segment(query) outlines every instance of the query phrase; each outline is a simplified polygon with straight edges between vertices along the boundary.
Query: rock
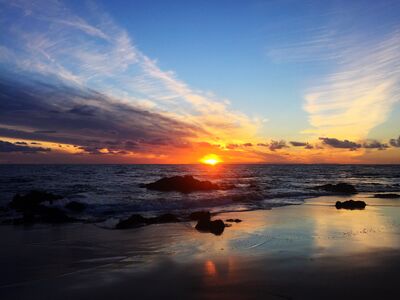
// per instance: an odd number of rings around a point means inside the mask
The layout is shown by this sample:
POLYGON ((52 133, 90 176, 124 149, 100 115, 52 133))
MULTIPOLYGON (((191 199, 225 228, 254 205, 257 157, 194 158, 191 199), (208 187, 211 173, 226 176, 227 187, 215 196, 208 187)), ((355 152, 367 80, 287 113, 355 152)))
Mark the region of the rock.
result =
POLYGON ((226 222, 231 222, 234 223, 232 222, 237 223, 242 222, 242 220, 238 219, 227 219, 226 222))
POLYGON ((190 175, 186 175, 184 176, 180 176, 166 177, 152 183, 146 184, 141 185, 141 186, 151 190, 164 191, 177 191, 185 193, 188 193, 196 191, 203 191, 216 190, 220 189, 220 186, 209 181, 200 181, 196 179, 190 175))
POLYGON ((331 184, 327 184, 315 187, 314 189, 322 190, 335 193, 344 194, 356 194, 358 193, 354 186, 346 183, 339 183, 335 185, 331 184))
POLYGON ((363 201, 359 201, 350 200, 342 202, 338 201, 336 202, 335 207, 338 209, 351 209, 349 210, 358 209, 363 209, 366 207, 366 203, 363 201))
POLYGON ((167 213, 159 216, 150 218, 146 218, 138 214, 135 214, 125 220, 121 220, 116 226, 116 229, 126 229, 139 227, 141 226, 154 224, 173 223, 180 222, 180 221, 175 215, 167 213))
POLYGON ((388 194, 376 194, 375 193, 374 198, 384 198, 391 199, 400 198, 400 194, 396 194, 390 193, 388 194))
POLYGON ((51 205, 55 200, 62 199, 62 196, 56 195, 42 191, 33 190, 28 193, 24 195, 16 194, 10 204, 10 207, 15 209, 19 211, 30 210, 36 207, 42 203, 45 202, 49 202, 51 205))
POLYGON ((146 219, 140 215, 138 214, 134 214, 125 220, 121 220, 116 226, 116 229, 126 229, 133 228, 141 226, 146 225, 146 219))
POLYGON ((146 223, 148 224, 152 224, 169 223, 173 223, 180 222, 180 221, 175 215, 166 213, 168 214, 164 214, 157 217, 151 218, 146 219, 146 223))
POLYGON ((216 235, 221 235, 223 232, 225 228, 225 225, 223 221, 219 219, 213 221, 202 219, 200 220, 199 220, 195 228, 199 231, 202 232, 208 232, 212 233, 216 235))
POLYGON ((51 205, 55 200, 62 199, 62 196, 52 194, 47 192, 34 190, 24 195, 16 194, 11 202, 9 206, 14 209, 23 213, 23 217, 19 219, 14 220, 14 224, 32 224, 36 222, 51 223, 63 223, 75 221, 75 219, 71 218, 65 214, 65 212, 59 208, 53 207, 48 207, 43 205, 43 203, 47 202, 51 205))
POLYGON ((189 219, 195 221, 203 220, 210 221, 211 217, 211 215, 209 211, 195 211, 197 212, 193 212, 189 215, 189 219))
POLYGON ((86 209, 86 204, 80 202, 74 201, 72 201, 65 205, 65 207, 69 210, 75 212, 81 212, 86 209))
POLYGON ((75 219, 68 217, 61 209, 54 207, 48 207, 40 205, 33 210, 29 211, 31 210, 24 211, 22 218, 16 219, 13 222, 14 225, 31 225, 35 223, 48 223, 55 224, 66 223, 75 221, 75 219))

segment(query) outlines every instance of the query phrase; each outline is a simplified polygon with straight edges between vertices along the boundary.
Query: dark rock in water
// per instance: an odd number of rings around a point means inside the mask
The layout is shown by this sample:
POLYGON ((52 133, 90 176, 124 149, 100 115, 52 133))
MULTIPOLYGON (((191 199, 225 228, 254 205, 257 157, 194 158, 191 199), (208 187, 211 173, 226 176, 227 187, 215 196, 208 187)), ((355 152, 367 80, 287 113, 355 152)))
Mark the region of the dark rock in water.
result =
POLYGON ((195 221, 203 220, 208 221, 210 221, 211 217, 211 215, 209 211, 195 211, 197 212, 193 212, 189 215, 189 219, 195 221))
POLYGON ((33 210, 28 210, 23 212, 23 218, 15 219, 13 223, 15 225, 30 225, 36 223, 48 223, 55 224, 66 223, 75 221, 75 219, 71 218, 64 213, 61 209, 54 207, 48 207, 40 205, 33 210))
POLYGON ((86 209, 86 204, 80 202, 74 201, 72 201, 65 205, 65 207, 69 210, 75 212, 81 212, 86 209))
POLYGON ((227 219, 226 222, 231 222, 234 223, 232 222, 237 223, 242 222, 242 220, 238 219, 227 219))
POLYGON ((356 194, 358 193, 354 186, 350 184, 344 183, 339 183, 335 185, 331 184, 327 184, 315 187, 314 189, 327 191, 330 192, 342 194, 356 194))
POLYGON ((177 191, 185 193, 188 193, 196 191, 203 191, 216 190, 220 189, 220 186, 209 181, 200 181, 196 179, 190 175, 186 175, 184 176, 180 176, 166 177, 152 183, 141 185, 141 186, 151 190, 164 191, 177 191))
POLYGON ((24 195, 16 194, 10 204, 10 207, 15 209, 19 211, 29 210, 33 209, 39 205, 44 202, 49 202, 51 205, 55 200, 62 199, 62 196, 56 195, 42 191, 33 190, 28 193, 24 195))
POLYGON ((47 192, 34 190, 24 195, 16 194, 11 202, 9 206, 14 209, 18 211, 23 212, 23 217, 19 219, 14 220, 14 224, 32 224, 37 222, 48 223, 63 223, 75 221, 75 219, 71 218, 65 214, 65 212, 59 208, 53 207, 48 207, 43 205, 43 203, 47 202, 51 204, 56 200, 62 199, 62 196, 52 194, 47 192))
POLYGON ((396 194, 390 193, 388 194, 376 194, 375 193, 374 198, 382 198, 391 199, 400 198, 400 194, 396 194))
POLYGON ((146 223, 148 224, 152 224, 169 223, 173 223, 180 222, 180 221, 175 215, 166 213, 168 214, 164 214, 157 217, 151 218, 146 219, 146 223))
POLYGON ((358 209, 363 209, 366 207, 366 203, 363 201, 359 201, 350 200, 342 202, 338 201, 336 202, 335 207, 338 209, 351 209, 349 210, 358 209))
POLYGON ((146 218, 138 214, 135 214, 125 220, 121 220, 116 226, 116 229, 126 229, 139 227, 141 226, 154 224, 173 223, 180 222, 180 221, 175 215, 167 213, 159 216, 150 218, 146 218))
POLYGON ((121 220, 116 226, 116 229, 126 229, 133 228, 145 225, 147 224, 145 218, 138 214, 134 214, 125 220, 121 220))
POLYGON ((199 231, 204 232, 208 232, 212 233, 216 235, 221 235, 223 232, 226 226, 223 221, 219 219, 213 221, 202 219, 200 220, 199 220, 195 228, 199 231))

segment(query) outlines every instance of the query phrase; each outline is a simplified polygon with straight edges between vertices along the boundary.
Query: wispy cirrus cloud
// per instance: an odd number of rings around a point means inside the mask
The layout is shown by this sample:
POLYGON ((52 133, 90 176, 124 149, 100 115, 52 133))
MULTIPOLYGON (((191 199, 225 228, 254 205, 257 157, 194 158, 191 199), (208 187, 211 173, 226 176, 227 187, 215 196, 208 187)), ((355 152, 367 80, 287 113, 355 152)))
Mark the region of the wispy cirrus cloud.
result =
MULTIPOLYGON (((126 31, 115 24, 110 17, 92 4, 86 13, 92 18, 82 18, 59 1, 16 1, 9 4, 5 2, 1 4, 13 10, 12 17, 2 16, 2 20, 9 32, 8 39, 1 47, 4 64, 17 66, 21 72, 27 71, 42 76, 55 76, 66 84, 81 88, 93 89, 106 96, 110 101, 123 103, 134 108, 150 109, 157 114, 203 129, 201 135, 199 131, 197 137, 208 140, 230 139, 233 135, 237 140, 256 134, 259 123, 244 114, 231 110, 228 102, 213 95, 195 90, 179 79, 173 72, 161 70, 155 61, 147 56, 137 48, 126 31)), ((72 108, 72 110, 89 113, 83 102, 81 106, 72 108)))
POLYGON ((339 64, 337 71, 332 73, 317 86, 311 88, 305 97, 304 109, 309 113, 309 122, 314 128, 306 132, 325 136, 334 135, 340 138, 366 138, 371 129, 386 121, 394 105, 398 101, 400 94, 399 86, 400 82, 400 32, 396 31, 388 36, 382 41, 373 45, 363 45, 359 47, 354 47, 352 54, 346 54, 346 61, 339 64))

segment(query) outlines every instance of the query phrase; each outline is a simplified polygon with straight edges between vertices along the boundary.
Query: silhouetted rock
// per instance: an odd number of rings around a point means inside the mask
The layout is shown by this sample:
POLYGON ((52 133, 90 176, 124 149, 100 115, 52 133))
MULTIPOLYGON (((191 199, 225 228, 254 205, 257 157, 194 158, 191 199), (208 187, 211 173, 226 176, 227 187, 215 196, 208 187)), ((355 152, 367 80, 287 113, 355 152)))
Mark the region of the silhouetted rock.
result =
POLYGON ((15 209, 19 211, 30 210, 36 207, 40 204, 44 202, 49 202, 51 205, 55 200, 62 199, 62 196, 56 195, 42 191, 33 190, 28 193, 24 195, 16 194, 10 204, 10 207, 15 209))
POLYGON ((215 190, 220 189, 220 186, 209 181, 200 181, 196 179, 190 175, 186 175, 184 176, 180 176, 166 177, 152 183, 141 185, 141 186, 151 190, 164 191, 180 191, 178 192, 188 193, 196 191, 204 191, 215 190))
POLYGON ((211 215, 209 211, 195 211, 197 212, 193 212, 189 215, 189 219, 195 221, 203 220, 208 221, 210 221, 211 217, 211 215))
POLYGON ((223 232, 226 226, 223 221, 219 219, 217 220, 212 221, 204 219, 200 219, 196 225, 196 229, 201 232, 208 232, 212 233, 216 235, 221 235, 223 232))
POLYGON ((13 222, 14 225, 30 225, 36 223, 48 223, 55 224, 66 223, 75 221, 76 220, 66 215, 61 209, 54 207, 48 207, 40 205, 33 209, 24 211, 22 218, 15 219, 13 222))
POLYGON ((348 200, 348 201, 341 202, 339 201, 336 202, 335 207, 338 209, 352 209, 350 210, 357 209, 363 209, 366 207, 366 203, 363 201, 348 200))
POLYGON ((116 226, 116 229, 126 229, 139 227, 141 226, 154 224, 173 223, 180 222, 180 221, 175 215, 167 213, 156 217, 146 218, 138 214, 135 214, 125 220, 121 220, 116 226))
POLYGON ((75 212, 81 212, 86 209, 86 204, 80 202, 74 201, 72 201, 65 205, 65 207, 69 210, 75 212))
POLYGON ((335 193, 344 194, 356 194, 358 193, 356 189, 353 185, 345 183, 340 183, 336 184, 327 184, 315 187, 314 189, 322 190, 335 193))
POLYGON ((146 225, 146 219, 142 216, 138 214, 134 214, 125 220, 121 220, 116 226, 116 229, 126 229, 133 228, 141 226, 146 225))
POLYGON ((234 223, 232 222, 237 223, 242 222, 242 220, 238 219, 227 219, 226 222, 231 222, 234 223))
POLYGON ((169 223, 173 223, 180 222, 180 221, 175 215, 167 213, 156 217, 146 219, 146 223, 148 224, 152 224, 169 223))
POLYGON ((396 194, 390 193, 388 194, 376 194, 375 193, 374 198, 385 198, 389 199, 400 198, 400 194, 396 194))

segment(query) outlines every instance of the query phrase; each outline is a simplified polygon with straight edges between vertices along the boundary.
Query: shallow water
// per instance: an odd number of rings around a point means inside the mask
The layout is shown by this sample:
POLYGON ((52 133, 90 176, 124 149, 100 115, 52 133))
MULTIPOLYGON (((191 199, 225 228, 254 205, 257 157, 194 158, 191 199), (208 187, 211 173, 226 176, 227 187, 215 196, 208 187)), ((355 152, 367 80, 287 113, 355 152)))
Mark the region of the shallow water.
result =
MULTIPOLYGON (((265 210, 223 213, 216 217, 223 219, 237 217, 244 221, 226 229, 221 236, 197 232, 194 228, 195 222, 154 225, 122 231, 101 229, 93 224, 71 224, 59 226, 36 225, 31 227, 11 226, 0 226, 0 232, 3 242, 0 248, 0 266, 3 271, 0 277, 0 293, 3 299, 130 299, 138 297, 142 299, 352 299, 397 299, 400 262, 400 206, 392 206, 396 200, 384 199, 380 201, 385 205, 374 206, 375 198, 365 210, 337 210, 333 204, 350 198, 345 196, 323 196, 308 200, 302 206, 288 206, 265 210)), ((367 194, 358 194, 355 199, 367 199, 367 194)))
POLYGON ((291 204, 301 204, 307 198, 327 194, 310 188, 320 184, 343 182, 353 184, 360 192, 400 192, 400 167, 387 165, 230 165, 221 165, 216 166, 198 165, 0 165, 0 206, 6 206, 16 192, 23 193, 33 189, 41 189, 64 196, 64 200, 58 201, 55 205, 62 206, 73 200, 88 203, 88 208, 82 217, 86 218, 99 217, 119 217, 135 212, 154 214, 164 211, 176 211, 206 208, 215 212, 263 209, 291 204), (201 180, 208 180, 218 183, 235 185, 235 189, 184 194, 176 192, 166 192, 149 191, 139 187, 140 184, 152 182, 166 176, 183 175, 190 174, 201 180))

